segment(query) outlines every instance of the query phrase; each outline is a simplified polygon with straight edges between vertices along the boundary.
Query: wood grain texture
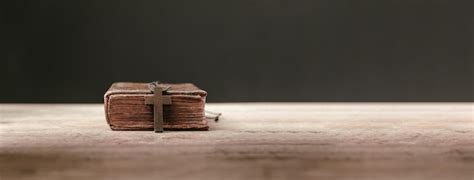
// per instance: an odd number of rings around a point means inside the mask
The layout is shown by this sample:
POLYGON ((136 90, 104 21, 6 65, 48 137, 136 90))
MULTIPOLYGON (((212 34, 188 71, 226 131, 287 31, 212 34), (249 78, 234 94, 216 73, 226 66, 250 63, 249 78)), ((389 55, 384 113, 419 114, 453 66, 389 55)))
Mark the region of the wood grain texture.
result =
POLYGON ((235 104, 207 104, 205 109, 224 113, 219 123, 209 122, 210 127, 209 131, 167 131, 161 135, 147 131, 111 131, 105 122, 102 105, 40 105, 0 105, 0 179, 49 179, 53 180, 74 179, 202 179, 208 180, 233 179, 327 179, 416 180, 420 179, 439 180, 472 180, 474 176, 473 103, 305 103, 239 103, 235 104))
MULTIPOLYGON (((153 105, 145 105, 145 97, 149 97, 153 96, 148 83, 132 83, 121 82, 113 84, 104 96, 104 103, 107 122, 112 130, 154 130, 153 109, 153 105)), ((207 93, 192 84, 185 83, 183 84, 158 84, 164 87, 169 86, 171 87, 164 93, 171 96, 172 104, 163 106, 163 114, 164 124, 163 126, 165 130, 207 130, 209 127, 206 120, 204 107, 207 93)))

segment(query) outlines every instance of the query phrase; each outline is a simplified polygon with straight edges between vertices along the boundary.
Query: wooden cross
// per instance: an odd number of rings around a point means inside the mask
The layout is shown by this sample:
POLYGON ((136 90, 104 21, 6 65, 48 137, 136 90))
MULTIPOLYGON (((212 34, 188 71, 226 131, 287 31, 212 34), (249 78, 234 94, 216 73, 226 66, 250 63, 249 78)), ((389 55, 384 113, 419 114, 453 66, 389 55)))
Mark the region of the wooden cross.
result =
POLYGON ((171 96, 167 95, 163 95, 163 92, 170 88, 170 87, 163 88, 161 87, 155 86, 153 90, 154 94, 154 95, 150 97, 148 96, 145 97, 145 104, 150 105, 150 104, 154 106, 154 129, 155 133, 162 133, 163 131, 163 105, 170 105, 171 103, 171 96))

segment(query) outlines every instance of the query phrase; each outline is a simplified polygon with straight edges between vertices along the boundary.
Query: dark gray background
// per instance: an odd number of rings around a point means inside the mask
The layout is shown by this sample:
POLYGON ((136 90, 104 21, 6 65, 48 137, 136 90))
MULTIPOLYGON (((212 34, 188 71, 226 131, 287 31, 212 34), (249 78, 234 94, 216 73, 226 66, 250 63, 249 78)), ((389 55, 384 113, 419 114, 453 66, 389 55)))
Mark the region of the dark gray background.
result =
POLYGON ((234 1, 210 0, 151 0, 147 1, 91 0, 34 0, 30 1, 12 0, 2 1, 3 57, 0 65, 1 75, 0 102, 102 102, 103 94, 114 81, 142 81, 193 82, 209 92, 208 102, 236 101, 473 101, 473 1, 381 0, 238 0, 234 1))

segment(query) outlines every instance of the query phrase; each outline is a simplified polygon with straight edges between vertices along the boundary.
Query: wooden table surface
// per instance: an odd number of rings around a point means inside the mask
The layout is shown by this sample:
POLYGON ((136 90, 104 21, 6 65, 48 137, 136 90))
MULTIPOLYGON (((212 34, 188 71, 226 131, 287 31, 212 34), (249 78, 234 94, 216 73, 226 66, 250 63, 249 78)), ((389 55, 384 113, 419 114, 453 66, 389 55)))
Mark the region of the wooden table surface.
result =
POLYGON ((0 179, 161 179, 294 179, 443 179, 474 179, 474 174, 473 103, 258 103, 235 103, 231 104, 207 104, 207 110, 222 112, 223 116, 218 123, 210 122, 210 132, 166 132, 162 134, 156 134, 150 131, 111 131, 105 122, 103 106, 99 104, 78 105, 72 104, 0 105, 0 179))

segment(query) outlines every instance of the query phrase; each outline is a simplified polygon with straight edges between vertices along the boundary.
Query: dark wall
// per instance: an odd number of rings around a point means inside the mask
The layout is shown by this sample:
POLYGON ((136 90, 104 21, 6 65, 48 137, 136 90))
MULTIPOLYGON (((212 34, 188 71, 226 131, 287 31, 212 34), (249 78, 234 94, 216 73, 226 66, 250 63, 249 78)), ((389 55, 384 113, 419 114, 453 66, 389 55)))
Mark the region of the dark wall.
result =
POLYGON ((241 0, 233 1, 211 0, 136 0, 130 1, 108 0, 33 0, 29 1, 11 0, 2 3, 3 55, 0 66, 1 77, 0 102, 102 102, 102 95, 113 81, 142 81, 193 82, 209 92, 208 100, 212 102, 233 101, 473 101, 473 1, 415 0, 398 1, 378 0, 241 0))

